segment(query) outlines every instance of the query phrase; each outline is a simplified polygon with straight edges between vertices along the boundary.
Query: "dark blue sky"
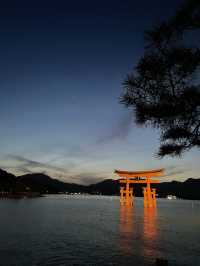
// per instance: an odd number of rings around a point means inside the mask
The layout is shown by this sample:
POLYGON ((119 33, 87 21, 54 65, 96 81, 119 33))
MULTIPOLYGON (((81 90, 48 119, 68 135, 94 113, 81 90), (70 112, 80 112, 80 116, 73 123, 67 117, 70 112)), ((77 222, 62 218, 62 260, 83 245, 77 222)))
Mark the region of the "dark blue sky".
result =
POLYGON ((135 126, 128 111, 118 103, 118 99, 122 91, 122 82, 127 73, 133 69, 143 52, 144 46, 144 30, 150 30, 152 26, 174 14, 175 10, 183 0, 157 1, 106 1, 9 1, 0 5, 0 32, 1 36, 0 49, 0 116, 1 120, 0 137, 0 166, 16 174, 41 171, 68 181, 87 183, 113 176, 113 168, 139 169, 164 166, 171 178, 185 178, 189 175, 195 177, 199 170, 197 164, 195 151, 189 153, 181 160, 169 159, 157 160, 154 155, 158 147, 158 133, 149 129, 140 129, 135 126))

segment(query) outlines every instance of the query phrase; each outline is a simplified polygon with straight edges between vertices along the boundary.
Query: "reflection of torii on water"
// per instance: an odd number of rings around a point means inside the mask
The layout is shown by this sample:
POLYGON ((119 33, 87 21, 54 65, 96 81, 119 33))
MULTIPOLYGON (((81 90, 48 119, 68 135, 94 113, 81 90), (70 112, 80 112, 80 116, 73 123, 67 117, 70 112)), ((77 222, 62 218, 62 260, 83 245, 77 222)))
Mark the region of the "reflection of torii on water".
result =
POLYGON ((153 183, 159 183, 159 181, 157 180, 151 180, 152 177, 157 177, 162 175, 164 171, 164 169, 156 169, 158 170, 138 171, 127 171, 115 170, 115 173, 119 175, 121 178, 119 179, 120 185, 120 203, 123 205, 132 205, 133 203, 133 196, 134 198, 133 191, 133 187, 130 187, 130 184, 138 183, 142 184, 146 184, 146 187, 143 187, 144 202, 144 206, 150 207, 155 206, 156 206, 156 189, 151 189, 150 184, 153 183))

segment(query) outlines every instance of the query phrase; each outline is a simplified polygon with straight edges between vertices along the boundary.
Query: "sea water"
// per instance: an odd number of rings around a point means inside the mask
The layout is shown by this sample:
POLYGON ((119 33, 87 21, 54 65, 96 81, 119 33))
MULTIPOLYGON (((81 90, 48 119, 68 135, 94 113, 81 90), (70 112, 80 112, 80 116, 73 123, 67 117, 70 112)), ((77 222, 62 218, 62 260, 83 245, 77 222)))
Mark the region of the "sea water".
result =
POLYGON ((157 208, 144 208, 142 198, 136 198, 132 207, 128 207, 120 206, 118 197, 94 196, 87 196, 77 195, 71 196, 61 195, 59 196, 52 196, 30 199, 0 199, 0 266, 34 266, 97 265, 128 265, 155 265, 156 258, 162 258, 168 260, 168 265, 185 266, 200 266, 200 201, 175 200, 157 199, 157 208))

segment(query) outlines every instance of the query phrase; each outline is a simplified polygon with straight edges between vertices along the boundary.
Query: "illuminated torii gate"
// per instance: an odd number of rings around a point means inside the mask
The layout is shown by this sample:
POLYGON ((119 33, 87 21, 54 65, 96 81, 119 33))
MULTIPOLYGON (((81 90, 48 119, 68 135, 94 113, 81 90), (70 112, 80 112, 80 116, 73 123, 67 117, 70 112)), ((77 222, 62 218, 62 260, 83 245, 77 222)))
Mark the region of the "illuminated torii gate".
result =
POLYGON ((156 189, 151 189, 150 184, 155 183, 159 183, 159 181, 157 180, 151 180, 152 177, 157 177, 162 175, 164 171, 164 169, 156 169, 158 170, 141 171, 137 171, 131 172, 133 171, 127 171, 115 170, 115 173, 118 174, 121 178, 119 181, 121 186, 120 187, 120 202, 123 206, 123 204, 128 205, 132 205, 133 203, 133 196, 134 198, 133 192, 133 188, 129 185, 135 183, 146 184, 146 187, 143 187, 144 202, 144 206, 150 207, 155 206, 156 206, 156 189), (122 185, 125 184, 125 187, 122 185))

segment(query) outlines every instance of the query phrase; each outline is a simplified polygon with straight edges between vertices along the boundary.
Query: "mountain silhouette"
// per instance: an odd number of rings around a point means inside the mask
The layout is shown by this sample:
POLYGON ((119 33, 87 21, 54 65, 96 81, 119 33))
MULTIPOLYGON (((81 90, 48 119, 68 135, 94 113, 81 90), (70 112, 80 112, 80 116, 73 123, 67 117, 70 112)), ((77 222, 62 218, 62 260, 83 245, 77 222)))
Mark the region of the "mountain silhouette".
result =
POLYGON ((70 193, 79 192, 84 192, 85 186, 80 185, 72 183, 66 183, 50 177, 44 174, 40 173, 35 173, 37 174, 28 174, 20 176, 17 179, 28 187, 31 191, 43 193, 47 193, 72 192, 70 193))
MULTIPOLYGON (((67 183, 50 177, 42 173, 38 173, 26 174, 18 177, 5 171, 0 168, 0 193, 3 192, 16 193, 29 191, 31 193, 47 194, 58 193, 87 193, 91 194, 112 195, 119 195, 120 187, 118 180, 106 179, 100 182, 86 186, 73 183, 67 183)), ((190 178, 183 182, 175 181, 168 182, 164 182, 157 184, 151 186, 157 189, 157 193, 159 197, 165 197, 170 194, 178 197, 179 198, 187 199, 200 200, 200 179, 190 178)), ((142 190, 143 184, 134 184, 134 196, 143 196, 142 190)))
POLYGON ((0 191, 9 191, 9 192, 13 190, 13 189, 16 185, 16 177, 14 175, 7 172, 1 169, 0 170, 0 191))

